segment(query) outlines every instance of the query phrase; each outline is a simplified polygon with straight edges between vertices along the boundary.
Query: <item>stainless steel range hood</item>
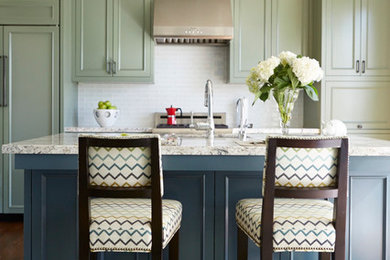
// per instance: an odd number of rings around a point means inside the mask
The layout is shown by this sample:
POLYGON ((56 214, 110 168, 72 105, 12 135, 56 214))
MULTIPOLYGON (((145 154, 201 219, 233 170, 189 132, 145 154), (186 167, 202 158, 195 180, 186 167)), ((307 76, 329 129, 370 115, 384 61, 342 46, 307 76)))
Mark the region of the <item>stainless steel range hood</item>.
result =
POLYGON ((225 44, 229 42, 233 36, 232 13, 230 0, 154 0, 154 38, 157 43, 186 44, 225 44))

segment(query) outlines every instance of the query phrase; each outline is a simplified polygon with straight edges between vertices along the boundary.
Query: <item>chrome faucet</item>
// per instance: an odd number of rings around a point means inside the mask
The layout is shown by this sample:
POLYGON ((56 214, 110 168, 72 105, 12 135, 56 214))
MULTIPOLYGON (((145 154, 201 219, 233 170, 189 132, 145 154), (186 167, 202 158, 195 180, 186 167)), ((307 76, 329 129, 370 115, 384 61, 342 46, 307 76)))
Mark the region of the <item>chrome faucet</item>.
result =
POLYGON ((215 127, 213 113, 213 89, 211 80, 207 80, 205 87, 205 97, 204 106, 209 108, 208 109, 207 126, 207 137, 209 140, 213 140, 214 138, 215 127))
POLYGON ((246 141, 247 137, 247 128, 252 128, 254 124, 249 124, 248 121, 248 102, 247 98, 243 97, 238 99, 236 103, 237 119, 237 125, 239 129, 239 139, 242 141, 246 141))

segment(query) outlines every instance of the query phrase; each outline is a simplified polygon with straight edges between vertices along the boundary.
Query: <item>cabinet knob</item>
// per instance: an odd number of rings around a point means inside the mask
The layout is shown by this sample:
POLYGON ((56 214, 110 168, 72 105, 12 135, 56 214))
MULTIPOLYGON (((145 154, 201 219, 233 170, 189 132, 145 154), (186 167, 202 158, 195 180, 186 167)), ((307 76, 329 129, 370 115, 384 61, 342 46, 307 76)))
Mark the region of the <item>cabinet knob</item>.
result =
POLYGON ((363 125, 359 124, 357 126, 358 129, 363 129, 363 125))

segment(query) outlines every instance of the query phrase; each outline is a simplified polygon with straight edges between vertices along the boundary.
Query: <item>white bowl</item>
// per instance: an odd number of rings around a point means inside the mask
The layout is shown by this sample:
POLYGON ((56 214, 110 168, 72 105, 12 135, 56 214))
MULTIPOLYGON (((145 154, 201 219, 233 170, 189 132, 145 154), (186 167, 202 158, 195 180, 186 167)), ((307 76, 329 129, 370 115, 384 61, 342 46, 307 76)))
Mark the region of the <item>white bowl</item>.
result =
POLYGON ((113 125, 115 123, 119 116, 120 112, 120 110, 112 109, 94 109, 93 113, 96 120, 98 124, 102 127, 109 127, 113 125))

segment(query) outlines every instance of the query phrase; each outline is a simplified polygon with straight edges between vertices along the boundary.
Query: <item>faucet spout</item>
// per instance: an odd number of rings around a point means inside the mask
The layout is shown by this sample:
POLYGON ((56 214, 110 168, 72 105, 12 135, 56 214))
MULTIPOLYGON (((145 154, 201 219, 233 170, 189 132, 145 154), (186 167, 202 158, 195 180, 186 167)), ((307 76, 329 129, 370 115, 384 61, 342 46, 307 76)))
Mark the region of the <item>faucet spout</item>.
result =
POLYGON ((207 121, 208 125, 207 138, 211 140, 212 139, 214 139, 215 126, 214 122, 213 111, 213 85, 211 80, 207 80, 205 87, 205 101, 204 103, 205 107, 208 107, 208 114, 207 121))

